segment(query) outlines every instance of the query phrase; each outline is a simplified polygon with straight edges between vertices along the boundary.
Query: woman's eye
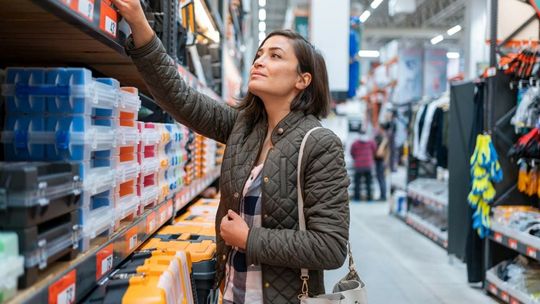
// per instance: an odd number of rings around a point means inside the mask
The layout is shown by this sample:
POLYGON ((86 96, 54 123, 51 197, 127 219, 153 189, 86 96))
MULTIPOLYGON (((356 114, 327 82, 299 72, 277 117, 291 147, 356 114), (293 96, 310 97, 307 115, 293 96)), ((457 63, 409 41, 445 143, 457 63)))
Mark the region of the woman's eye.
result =
POLYGON ((281 56, 277 54, 273 54, 272 57, 273 58, 281 58, 281 56))

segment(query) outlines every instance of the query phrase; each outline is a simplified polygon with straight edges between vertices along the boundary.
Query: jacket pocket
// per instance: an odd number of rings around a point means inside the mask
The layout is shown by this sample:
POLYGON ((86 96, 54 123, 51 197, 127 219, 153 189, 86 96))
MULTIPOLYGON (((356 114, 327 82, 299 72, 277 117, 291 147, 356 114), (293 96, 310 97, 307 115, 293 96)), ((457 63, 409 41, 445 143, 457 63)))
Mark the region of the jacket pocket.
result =
POLYGON ((289 197, 289 195, 287 187, 287 175, 288 177, 287 170, 287 158, 285 157, 281 157, 280 160, 280 196, 281 198, 285 198, 289 197))

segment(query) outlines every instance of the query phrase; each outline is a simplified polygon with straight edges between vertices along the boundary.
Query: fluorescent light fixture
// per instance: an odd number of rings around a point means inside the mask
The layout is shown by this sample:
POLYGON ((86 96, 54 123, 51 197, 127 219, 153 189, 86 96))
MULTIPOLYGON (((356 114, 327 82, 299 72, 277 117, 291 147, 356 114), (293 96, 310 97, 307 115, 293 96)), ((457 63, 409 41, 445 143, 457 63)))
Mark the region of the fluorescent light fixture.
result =
POLYGON ((266 22, 259 22, 259 31, 261 32, 265 32, 266 30, 266 22))
POLYGON ((260 33, 259 31, 259 41, 261 42, 265 39, 266 35, 266 33, 261 31, 260 33))
POLYGON ((447 58, 450 59, 459 59, 460 57, 460 53, 458 52, 447 52, 447 58))
POLYGON ((364 58, 377 58, 380 56, 380 52, 376 50, 361 50, 358 52, 358 56, 364 58))
POLYGON ((370 5, 373 10, 377 9, 379 5, 384 1, 382 0, 375 0, 370 4, 372 5, 370 5))
POLYGON ((459 25, 457 25, 447 30, 447 34, 450 36, 454 35, 455 34, 460 31, 461 31, 462 27, 459 25))
POLYGON ((434 37, 431 40, 431 44, 434 45, 439 43, 444 40, 444 39, 443 35, 438 35, 434 37))
POLYGON ((260 9, 259 10, 259 20, 261 21, 265 21, 266 19, 266 9, 262 8, 260 9))
POLYGON ((365 11, 361 14, 359 18, 361 20, 359 21, 363 23, 371 16, 371 12, 368 10, 365 11))
POLYGON ((265 7, 266 5, 266 0, 258 0, 259 6, 260 7, 265 7))

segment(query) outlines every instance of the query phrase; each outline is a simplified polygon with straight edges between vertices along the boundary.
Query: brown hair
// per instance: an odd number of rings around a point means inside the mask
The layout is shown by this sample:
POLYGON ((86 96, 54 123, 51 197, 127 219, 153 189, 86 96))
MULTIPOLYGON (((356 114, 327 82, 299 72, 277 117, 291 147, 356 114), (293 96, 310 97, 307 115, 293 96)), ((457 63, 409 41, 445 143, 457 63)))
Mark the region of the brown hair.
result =
MULTIPOLYGON (((322 55, 309 42, 296 32, 289 30, 277 30, 270 33, 263 41, 259 47, 263 45, 271 36, 284 36, 292 41, 296 57, 298 61, 298 66, 297 68, 298 74, 306 73, 310 73, 312 77, 311 83, 295 97, 291 104, 290 111, 299 111, 316 116, 319 119, 328 115, 330 108, 330 93, 328 81, 328 76, 325 61, 322 55)), ((244 110, 247 116, 252 118, 253 124, 257 123, 260 119, 266 115, 263 102, 259 97, 250 92, 243 98, 238 108, 240 110, 244 110)))

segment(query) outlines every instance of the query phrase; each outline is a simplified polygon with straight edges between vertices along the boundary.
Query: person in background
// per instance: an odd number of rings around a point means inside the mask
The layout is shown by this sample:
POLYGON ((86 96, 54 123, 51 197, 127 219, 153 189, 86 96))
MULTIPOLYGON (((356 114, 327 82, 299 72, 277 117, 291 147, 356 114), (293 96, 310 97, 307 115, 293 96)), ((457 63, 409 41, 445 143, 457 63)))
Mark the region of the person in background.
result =
POLYGON ((386 178, 385 176, 386 166, 389 156, 389 141, 387 136, 386 131, 382 125, 381 125, 378 130, 375 140, 377 147, 375 158, 376 177, 378 181, 380 192, 379 201, 386 201, 386 178))
POLYGON ((377 148, 375 141, 368 136, 365 131, 361 130, 360 133, 360 137, 352 144, 350 153, 354 161, 354 167, 355 171, 354 176, 354 193, 353 200, 360 201, 360 191, 361 179, 363 179, 366 187, 368 201, 372 200, 371 184, 372 182, 372 171, 374 164, 374 160, 377 148))

